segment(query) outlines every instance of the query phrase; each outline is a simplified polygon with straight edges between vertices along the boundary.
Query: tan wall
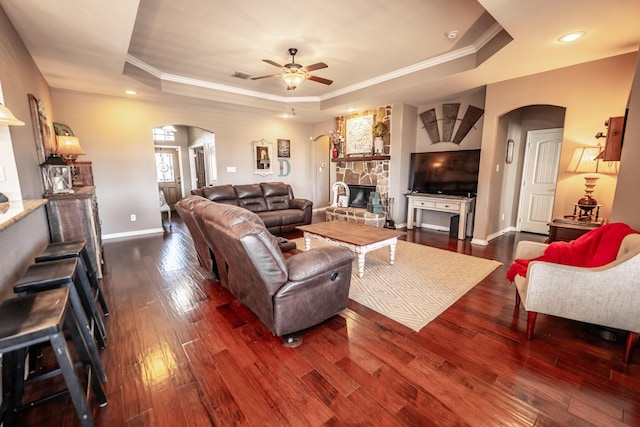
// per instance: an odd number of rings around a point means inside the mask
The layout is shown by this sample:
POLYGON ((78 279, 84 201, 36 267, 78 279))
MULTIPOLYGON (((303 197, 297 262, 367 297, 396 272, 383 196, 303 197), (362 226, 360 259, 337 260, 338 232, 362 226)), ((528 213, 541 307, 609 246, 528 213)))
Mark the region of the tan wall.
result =
MULTIPOLYGON (((0 152, 0 165, 7 166, 3 163, 15 158, 19 183, 11 183, 7 185, 18 185, 23 199, 41 199, 43 192, 42 182, 37 157, 27 94, 32 93, 42 101, 46 111, 51 111, 51 105, 49 89, 43 77, 33 62, 25 47, 3 10, 0 7, 0 80, 2 84, 5 103, 19 119, 25 122, 25 126, 9 126, 12 149, 7 145, 2 145, 2 149, 8 152, 0 152), (13 151, 13 156, 7 151, 13 151)), ((0 299, 11 296, 13 285, 49 240, 48 227, 44 207, 38 210, 0 232, 0 299)), ((0 193, 4 183, 0 183, 0 193)))
POLYGON ((291 120, 279 119, 275 114, 248 109, 235 110, 200 102, 192 103, 187 99, 169 102, 155 103, 126 98, 112 97, 60 90, 52 90, 55 107, 55 120, 69 125, 80 139, 86 154, 82 159, 93 161, 93 170, 104 234, 114 238, 123 233, 138 233, 161 229, 161 219, 158 207, 153 141, 151 131, 153 127, 169 123, 193 126, 208 130, 215 134, 217 152, 218 184, 239 184, 266 181, 282 181, 292 184, 295 196, 312 199, 313 184, 310 178, 311 146, 309 140, 312 126, 291 120), (289 176, 281 176, 278 161, 273 164, 273 175, 264 176, 254 175, 252 141, 264 139, 276 144, 278 138, 291 140, 291 170, 289 176), (227 172, 227 166, 236 166, 237 173, 227 172), (130 214, 136 214, 137 222, 130 222, 130 214))
MULTIPOLYGON (((482 141, 482 152, 474 239, 479 242, 500 230, 490 219, 500 215, 501 198, 501 186, 496 186, 496 165, 503 162, 504 151, 496 148, 496 141, 500 135, 498 121, 501 116, 521 107, 532 105, 552 105, 566 108, 562 154, 553 216, 560 216, 571 212, 575 201, 584 190, 584 180, 578 175, 565 172, 572 153, 576 147, 596 143, 594 136, 598 131, 604 131, 603 124, 608 117, 624 115, 635 70, 636 54, 629 54, 489 85, 486 94, 484 127, 482 141)), ((603 205, 603 216, 610 217, 616 178, 603 175, 599 181, 594 195, 603 205)))
POLYGON ((638 165, 640 158, 640 56, 637 61, 629 106, 629 110, 623 143, 622 157, 611 217, 611 221, 625 222, 635 229, 640 231, 640 212, 638 200, 640 177, 640 169, 638 165))

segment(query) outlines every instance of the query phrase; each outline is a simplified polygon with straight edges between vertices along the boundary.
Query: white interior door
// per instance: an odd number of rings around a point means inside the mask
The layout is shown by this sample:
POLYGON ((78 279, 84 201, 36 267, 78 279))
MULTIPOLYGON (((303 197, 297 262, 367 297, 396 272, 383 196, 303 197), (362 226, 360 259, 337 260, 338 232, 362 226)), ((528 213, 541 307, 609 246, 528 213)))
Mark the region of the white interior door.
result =
POLYGON ((523 231, 541 234, 548 234, 549 230, 548 224, 552 218, 561 149, 563 129, 551 129, 531 131, 527 133, 527 137, 519 212, 519 231, 523 231))

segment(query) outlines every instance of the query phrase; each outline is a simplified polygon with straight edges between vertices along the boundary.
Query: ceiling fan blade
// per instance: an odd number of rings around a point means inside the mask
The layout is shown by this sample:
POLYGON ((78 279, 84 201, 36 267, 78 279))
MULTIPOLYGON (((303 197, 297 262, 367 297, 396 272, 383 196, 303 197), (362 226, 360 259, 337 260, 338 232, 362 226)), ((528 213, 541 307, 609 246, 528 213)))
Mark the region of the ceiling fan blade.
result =
POLYGON ((267 59, 263 59, 263 61, 267 63, 277 67, 279 68, 283 68, 285 67, 273 61, 267 59))
POLYGON ((326 68, 329 66, 328 65, 322 62, 320 62, 315 64, 303 67, 301 68, 305 71, 308 72, 320 69, 326 68))
POLYGON ((311 76, 311 75, 306 79, 313 81, 328 85, 331 85, 333 82, 334 81, 323 78, 315 76, 311 76))
POLYGON ((280 76, 280 74, 271 74, 273 75, 268 75, 255 77, 251 77, 251 80, 255 80, 267 78, 271 77, 280 76))

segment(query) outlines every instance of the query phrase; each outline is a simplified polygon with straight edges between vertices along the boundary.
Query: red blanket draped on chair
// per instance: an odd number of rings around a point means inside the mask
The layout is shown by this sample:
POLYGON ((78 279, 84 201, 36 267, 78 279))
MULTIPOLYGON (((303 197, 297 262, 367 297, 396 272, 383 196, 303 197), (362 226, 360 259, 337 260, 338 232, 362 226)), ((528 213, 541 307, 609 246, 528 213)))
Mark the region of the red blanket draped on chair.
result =
POLYGON ((596 267, 605 265, 615 260, 621 243, 625 236, 637 232, 624 223, 609 223, 588 232, 577 239, 569 242, 552 242, 541 256, 530 260, 516 259, 507 273, 507 279, 512 282, 516 275, 526 276, 528 264, 532 261, 543 261, 581 267, 596 267))

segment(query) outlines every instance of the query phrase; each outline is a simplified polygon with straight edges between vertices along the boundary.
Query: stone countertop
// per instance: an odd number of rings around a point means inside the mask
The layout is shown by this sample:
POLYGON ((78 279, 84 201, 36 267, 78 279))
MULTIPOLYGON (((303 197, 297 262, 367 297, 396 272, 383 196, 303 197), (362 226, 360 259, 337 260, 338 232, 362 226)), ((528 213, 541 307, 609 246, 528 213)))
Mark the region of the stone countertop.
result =
POLYGON ((36 199, 32 200, 10 201, 8 202, 0 203, 0 233, 10 226, 47 203, 47 200, 43 199, 36 199))

